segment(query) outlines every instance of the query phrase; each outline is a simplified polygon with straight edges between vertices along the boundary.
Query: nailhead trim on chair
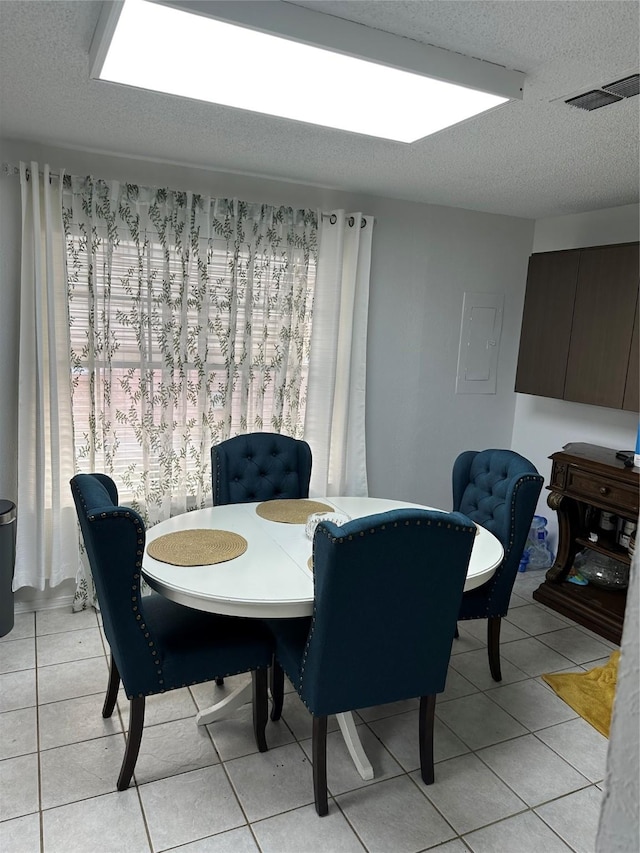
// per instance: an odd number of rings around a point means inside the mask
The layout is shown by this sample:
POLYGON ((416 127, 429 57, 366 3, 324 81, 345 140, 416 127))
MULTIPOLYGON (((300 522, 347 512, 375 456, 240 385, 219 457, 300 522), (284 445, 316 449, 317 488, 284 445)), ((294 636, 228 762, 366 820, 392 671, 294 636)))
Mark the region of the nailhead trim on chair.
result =
MULTIPOLYGON (((523 475, 518 481, 514 489, 510 510, 511 515, 510 534, 510 539, 501 564, 496 571, 500 570, 512 548, 515 531, 515 514, 516 494, 524 482, 533 481, 539 482, 541 475, 523 475)), ((492 595, 494 588, 487 597, 485 611, 483 615, 473 616, 468 621, 476 619, 488 618, 489 609, 489 605, 492 601, 492 595)))
MULTIPOLYGON (((316 615, 316 603, 314 594, 314 600, 312 616, 307 640, 303 654, 300 669, 300 690, 302 690, 305 669, 308 652, 309 644, 315 629, 316 615)), ((337 543, 344 543, 346 537, 332 537, 325 529, 321 528, 318 532, 318 535, 324 535, 329 537, 332 544, 337 543)), ((458 525, 454 525, 455 530, 462 530, 475 533, 475 526, 471 527, 458 525)), ((435 523, 430 520, 426 521, 426 526, 431 526, 435 523)), ((348 535, 345 541, 352 541, 354 536, 348 535)), ((434 524, 439 527, 443 526, 442 521, 438 521, 434 524)), ((416 526, 420 526, 422 522, 420 519, 415 521, 416 526)), ((367 532, 374 534, 377 530, 373 528, 367 532)), ((300 697, 308 710, 310 710, 305 700, 300 697)), ((380 530, 386 530, 386 524, 380 526, 380 530)), ((411 522, 405 520, 405 526, 410 526, 411 522)), ((393 522, 393 527, 398 528, 398 522, 393 522)), ((360 531, 359 536, 364 536, 366 531, 360 531)), ((451 529, 451 523, 446 524, 447 529, 451 529)))
MULTIPOLYGON (((141 574, 137 572, 132 576, 136 583, 131 586, 132 594, 131 598, 132 609, 138 622, 138 626, 146 640, 150 638, 150 633, 138 610, 138 599, 140 591, 140 582, 141 574)), ((76 490, 86 514, 88 522, 93 522, 111 517, 124 517, 136 523, 130 511, 120 511, 116 510, 89 515, 82 493, 76 490)), ((189 682, 183 682, 181 686, 185 687, 212 680, 217 677, 226 678, 239 674, 243 674, 245 670, 222 673, 213 673, 206 678, 189 682)), ((144 528, 139 526, 135 529, 138 536, 137 544, 142 547, 137 551, 138 560, 135 565, 139 570, 142 566, 142 558, 144 551, 144 528)), ((126 693, 128 699, 141 698, 166 692, 164 686, 164 678, 158 678, 159 690, 150 690, 145 693, 132 694, 126 693)), ((154 663, 158 668, 155 673, 159 676, 163 676, 162 664, 152 639, 148 645, 154 663)), ((262 669, 267 667, 257 667, 262 669)))

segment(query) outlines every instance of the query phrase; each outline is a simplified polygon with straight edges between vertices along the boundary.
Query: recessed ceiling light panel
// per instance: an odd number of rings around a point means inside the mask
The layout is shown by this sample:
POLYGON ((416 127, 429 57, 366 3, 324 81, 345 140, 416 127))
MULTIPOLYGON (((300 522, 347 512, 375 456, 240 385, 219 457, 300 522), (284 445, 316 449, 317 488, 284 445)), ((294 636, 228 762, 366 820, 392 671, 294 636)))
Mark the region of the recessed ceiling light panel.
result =
MULTIPOLYGON (((410 54, 418 43, 283 3, 260 2, 222 3, 200 2, 191 9, 184 3, 180 8, 144 0, 129 0, 113 5, 103 16, 92 45, 93 63, 92 76, 106 81, 356 133, 410 143, 506 102, 510 96, 473 89, 475 79, 465 86, 387 64, 382 64, 360 57, 371 50, 355 48, 354 55, 324 47, 214 17, 207 14, 236 8, 246 15, 253 7, 264 16, 270 6, 279 16, 303 13, 303 23, 313 25, 307 14, 321 20, 322 27, 308 27, 310 33, 331 25, 347 25, 346 32, 375 34, 373 44, 382 36, 397 40, 410 54)), ((480 62, 494 76, 496 65, 462 57, 466 62, 480 62)))

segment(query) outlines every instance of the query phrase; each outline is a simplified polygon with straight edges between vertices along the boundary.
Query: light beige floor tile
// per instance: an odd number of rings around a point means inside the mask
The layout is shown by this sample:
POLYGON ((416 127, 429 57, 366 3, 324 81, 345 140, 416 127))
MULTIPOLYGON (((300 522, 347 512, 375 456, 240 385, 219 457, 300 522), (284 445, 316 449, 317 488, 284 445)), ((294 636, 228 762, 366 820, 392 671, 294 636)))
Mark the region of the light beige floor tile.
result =
POLYGON ((613 642, 601 636, 597 633, 579 624, 571 622, 571 625, 581 632, 604 644, 612 650, 619 649, 620 645, 613 642))
POLYGON ((39 713, 40 748, 44 750, 123 732, 119 715, 115 709, 110 718, 102 718, 102 712, 104 693, 40 705, 39 713))
POLYGON ((40 819, 39 814, 35 813, 0 823, 0 850, 10 853, 40 853, 41 849, 40 830, 40 819))
MULTIPOLYGON (((307 739, 312 736, 312 717, 309 711, 302 702, 297 693, 293 692, 285 694, 281 719, 292 732, 296 739, 300 741, 307 739)), ((327 728, 328 732, 334 731, 338 729, 338 724, 335 716, 331 715, 328 719, 328 724, 327 728)))
MULTIPOLYGON (((478 692, 479 688, 461 674, 458 670, 451 666, 449 666, 447 674, 445 689, 442 693, 437 694, 436 701, 441 702, 478 692)), ((469 655, 474 653, 465 653, 469 655)))
POLYGON ((35 636, 35 615, 32 611, 27 613, 14 613, 14 624, 11 630, 6 634, 0 638, 0 643, 21 639, 31 638, 35 636))
POLYGON ((37 740, 36 707, 32 707, 0 713, 0 760, 37 752, 37 740))
MULTIPOLYGON (((371 853, 420 853, 428 848, 454 853, 476 848, 487 853, 558 853, 572 848, 590 853, 588 826, 597 823, 608 741, 579 717, 553 722, 567 708, 535 671, 544 661, 543 670, 582 671, 606 661, 614 645, 531 599, 544 573, 527 573, 515 583, 510 614, 502 623, 502 683, 493 682, 489 672, 484 619, 461 622, 444 693, 438 696, 434 738, 436 784, 424 787, 418 776, 417 700, 365 709, 354 718, 371 720, 364 728, 365 746, 379 772, 373 783, 364 784, 347 755, 334 717, 330 718, 328 758, 329 785, 341 792, 330 798, 330 817, 319 819, 314 811, 310 759, 291 738, 309 739, 312 719, 287 680, 283 720, 267 725, 268 754, 256 753, 249 704, 229 719, 197 731, 194 713, 250 678, 248 674, 227 679, 223 688, 205 684, 147 699, 145 733, 138 771, 171 775, 139 786, 147 792, 146 819, 152 813, 155 824, 154 853, 258 853, 258 846, 238 805, 234 784, 252 809, 263 853, 293 851, 316 853, 309 844, 317 831, 335 847, 319 846, 321 852, 360 851, 368 839, 371 853), (454 818, 456 786, 470 783, 480 763, 480 803, 498 781, 487 811, 501 812, 504 792, 524 802, 528 784, 538 816, 530 811, 494 822, 464 836, 466 847, 430 800, 431 793, 454 818), (182 769, 217 757, 215 746, 226 763, 231 786, 219 762, 185 773, 182 769), (521 636, 540 631, 540 640, 521 636), (453 771, 473 764, 465 775, 453 771), (529 736, 522 723, 537 733, 529 736)), ((51 849, 39 850, 38 765, 35 753, 0 760, 0 850, 15 836, 29 844, 24 850, 13 844, 10 853, 54 853, 66 839, 65 853, 101 852, 102 836, 90 849, 82 832, 119 821, 109 802, 123 806, 115 785, 124 752, 124 736, 120 733, 120 716, 128 720, 128 703, 121 690, 119 708, 108 722, 100 717, 109 672, 103 651, 97 657, 44 666, 40 659, 38 673, 42 790, 45 799, 44 826, 51 849), (84 828, 75 835, 68 828, 79 820, 84 828)), ((94 610, 75 615, 66 609, 36 614, 17 614, 15 630, 0 642, 0 666, 10 670, 0 675, 0 713, 35 710, 35 634, 41 656, 84 654, 83 637, 93 634, 100 620, 94 610)), ((132 826, 130 837, 137 840, 136 820, 125 808, 118 826, 132 826)), ((486 809, 473 807, 479 821, 487 819, 486 809)), ((4 717, 5 727, 19 733, 10 723, 20 717, 4 717)), ((140 853, 152 851, 145 835, 140 853)), ((134 784, 124 796, 135 799, 134 784)), ((135 841, 126 853, 138 853, 135 841)))
POLYGON ((95 628, 98 624, 97 616, 95 610, 91 608, 76 612, 72 611, 70 606, 38 611, 36 615, 36 636, 64 632, 68 632, 90 628, 95 628))
POLYGON ((364 853, 365 849, 343 815, 334 804, 329 814, 321 819, 316 815, 315 806, 311 805, 263 820, 253 824, 253 829, 261 849, 262 853, 325 853, 364 853))
POLYGON ((539 818, 533 812, 525 812, 464 836, 464 840, 474 853, 542 853, 572 853, 571 849, 539 818))
POLYGON ((207 767, 140 786, 139 792, 154 851, 163 851, 244 825, 245 820, 237 800, 222 767, 218 765, 207 767))
POLYGON ((526 729, 519 723, 483 694, 480 693, 436 705, 436 716, 450 728, 470 749, 474 750, 526 734, 526 729))
POLYGON ((27 669, 0 675, 0 712, 19 709, 36 705, 36 669, 27 669))
MULTIPOLYGON (((523 639, 529 636, 526 632, 519 628, 506 617, 501 620, 500 635, 501 642, 509 642, 518 639, 523 639)), ((470 619, 463 622, 465 630, 487 645, 487 631, 488 619, 470 619)))
POLYGON ((468 631, 467 632, 466 626, 470 620, 458 622, 459 636, 453 640, 451 652, 451 657, 456 656, 461 654, 479 649, 486 649, 486 640, 480 640, 468 631))
MULTIPOLYGON (((189 689, 185 687, 146 697, 145 706, 145 726, 151 726, 180 719, 190 718, 195 722, 198 709, 189 689)), ((130 702, 127 698, 122 686, 118 696, 118 706, 125 728, 128 728, 130 709, 130 702)))
POLYGON ((41 755, 42 807, 46 809, 109 793, 114 792, 124 753, 125 742, 123 735, 113 735, 107 737, 91 740, 43 751, 41 755))
POLYGON ((419 707, 419 698, 411 698, 411 699, 388 703, 381 705, 361 709, 357 710, 359 715, 363 721, 368 722, 412 710, 419 707))
POLYGON ((3 821, 37 812, 39 807, 38 770, 38 757, 35 753, 0 761, 0 821, 3 821))
POLYGON ((548 612, 534 604, 531 604, 527 606, 518 608, 508 617, 508 621, 529 635, 537 635, 541 633, 562 629, 567 626, 566 622, 554 613, 548 612))
POLYGON ((140 749, 135 769, 135 781, 139 785, 177 774, 184 773, 219 763, 219 759, 206 727, 196 726, 195 717, 144 727, 140 749))
POLYGON ((447 842, 432 849, 434 853, 468 853, 469 848, 459 839, 454 839, 454 840, 447 842))
POLYGON ((548 690, 535 679, 528 679, 521 682, 498 687, 486 692, 487 696, 499 705, 529 730, 533 731, 575 718, 577 713, 552 691, 548 690))
MULTIPOLYGON (((231 716, 208 725, 207 728, 221 759, 225 761, 254 753, 258 751, 253 729, 253 709, 251 705, 245 705, 231 716)), ((269 721, 266 730, 266 738, 269 749, 278 747, 294 741, 294 736, 286 723, 281 720, 276 722, 269 721)))
POLYGON ((593 786, 557 799, 534 810, 576 853, 596 853, 596 840, 602 796, 602 791, 593 786))
POLYGON ((517 594, 531 597, 532 593, 536 590, 545 579, 545 570, 530 570, 524 573, 518 572, 516 576, 513 589, 517 594))
POLYGON ((534 599, 533 601, 533 605, 543 611, 547 614, 552 616, 556 619, 564 623, 568 626, 573 626, 575 623, 570 618, 565 616, 552 608, 534 599))
POLYGON ((272 749, 265 753, 258 753, 229 761, 225 765, 235 791, 250 822, 273 816, 289 809, 296 808, 313 802, 313 796, 311 763, 300 746, 296 743, 272 749))
POLYGON ((248 827, 245 826, 230 830, 170 849, 172 853, 261 853, 248 827))
POLYGON ((605 776, 608 745, 608 739, 602 735, 584 719, 579 717, 567 722, 536 732, 537 737, 557 753, 583 775, 592 782, 601 782, 605 776))
POLYGON ((477 756, 484 762, 528 805, 532 807, 587 786, 589 781, 533 735, 526 735, 514 741, 498 744, 479 751, 477 756))
POLYGON ((456 837, 454 832, 409 777, 402 776, 352 791, 337 798, 340 808, 370 853, 415 853, 456 837))
POLYGON ((556 671, 565 671, 573 665, 572 661, 551 649, 535 637, 504 644, 501 648, 501 656, 503 660, 508 660, 529 676, 535 676, 556 671))
POLYGON ((474 755, 468 754, 445 761, 437 766, 434 785, 424 785, 418 771, 413 776, 425 794, 447 821, 451 824, 458 834, 466 833, 527 809, 526 804, 480 760, 474 755))
POLYGON ((501 672, 502 680, 498 682, 494 681, 490 670, 487 650, 485 648, 458 655, 451 659, 450 668, 454 669, 462 675, 479 690, 486 690, 501 684, 506 684, 526 679, 527 675, 520 669, 502 656, 501 661, 501 672))
POLYGON ((609 657, 601 659, 590 661, 587 663, 580 665, 581 670, 587 672, 593 669, 602 667, 606 665, 609 661, 609 657))
POLYGON ((104 655, 104 650, 98 627, 94 627, 59 633, 38 636, 36 642, 36 652, 39 666, 45 666, 90 658, 96 658, 104 655))
POLYGON ((150 848, 139 800, 135 788, 95 797, 44 811, 43 820, 44 853, 130 853, 148 853, 150 848))
POLYGON ((509 610, 526 605, 531 604, 531 595, 522 590, 522 595, 518 594, 517 592, 513 591, 510 597, 509 606, 509 610))
POLYGON ((577 664, 584 664, 604 658, 608 658, 611 652, 610 647, 596 639, 587 635, 573 627, 567 627, 560 630, 542 634, 538 637, 543 643, 577 664))
MULTIPOLYGON (((418 711, 417 710, 372 722, 369 726, 407 773, 417 769, 420 765, 419 750, 419 734, 418 711)), ((434 724, 434 763, 468 752, 468 748, 449 728, 436 718, 434 724)))
MULTIPOLYGON (((374 770, 374 780, 363 780, 356 768, 346 746, 342 733, 338 731, 330 733, 327 738, 327 786, 330 794, 334 796, 356 788, 375 783, 381 780, 402 774, 402 768, 380 741, 366 725, 359 725, 357 729, 363 748, 374 770)), ((301 744, 311 763, 312 757, 312 739, 301 742, 301 744)))
POLYGON ((30 669, 35 667, 35 638, 8 640, 0 645, 0 673, 17 672, 15 671, 30 669))
POLYGON ((39 700, 41 704, 100 693, 106 694, 108 679, 108 669, 106 657, 97 657, 84 660, 38 667, 38 686, 39 700))

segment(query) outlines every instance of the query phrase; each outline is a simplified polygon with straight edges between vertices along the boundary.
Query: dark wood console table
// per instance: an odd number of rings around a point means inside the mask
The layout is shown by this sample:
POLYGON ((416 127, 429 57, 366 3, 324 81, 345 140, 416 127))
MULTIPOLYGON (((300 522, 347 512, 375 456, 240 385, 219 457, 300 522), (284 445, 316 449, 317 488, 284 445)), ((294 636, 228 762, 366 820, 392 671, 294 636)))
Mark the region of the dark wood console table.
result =
POLYGON ((600 531, 597 542, 590 541, 589 533, 596 530, 600 509, 637 522, 639 510, 640 476, 637 469, 627 468, 615 456, 616 450, 589 444, 571 443, 550 456, 553 461, 547 504, 557 512, 559 530, 558 551, 556 561, 546 574, 546 579, 533 594, 533 598, 613 642, 620 644, 626 601, 626 591, 606 590, 591 583, 586 586, 579 586, 566 581, 577 552, 584 548, 592 549, 630 565, 628 553, 615 542, 615 533, 609 538, 600 531))

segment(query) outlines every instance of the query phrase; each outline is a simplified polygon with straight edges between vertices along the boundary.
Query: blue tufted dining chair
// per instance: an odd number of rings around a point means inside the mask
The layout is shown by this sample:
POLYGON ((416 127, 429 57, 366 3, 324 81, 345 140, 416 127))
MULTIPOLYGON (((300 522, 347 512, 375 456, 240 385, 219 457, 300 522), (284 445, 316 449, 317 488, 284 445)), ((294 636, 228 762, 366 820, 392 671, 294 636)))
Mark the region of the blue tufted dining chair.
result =
MULTIPOLYGON (((311 449, 305 441, 276 433, 259 432, 236 436, 211 447, 213 506, 281 499, 299 499, 308 497, 312 460, 311 449)), ((271 670, 271 693, 279 694, 285 689, 281 672, 271 670)), ((215 681, 220 687, 223 683, 223 679, 219 678, 215 681)))
POLYGON ((213 496, 213 506, 277 499, 295 499, 308 497, 312 460, 310 446, 304 441, 276 433, 257 432, 233 437, 212 447, 211 452, 213 496))
POLYGON ((458 620, 487 618, 487 641, 490 671, 494 681, 501 681, 500 652, 500 638, 501 618, 507 614, 512 589, 544 479, 529 460, 512 450, 489 449, 481 451, 465 451, 458 456, 454 464, 452 477, 453 493, 453 509, 463 513, 495 535, 503 545, 504 559, 490 580, 477 588, 464 593, 458 620))
MULTIPOLYGON (((327 715, 420 696, 419 725, 419 749, 422 779, 428 784, 434 782, 433 755, 433 732, 436 694, 444 690, 456 621, 475 535, 475 526, 463 514, 414 509, 402 509, 352 520, 340 527, 327 521, 319 524, 314 537, 313 554, 315 594, 313 616, 293 619, 265 620, 276 641, 275 663, 284 670, 313 717, 312 754, 315 805, 320 817, 328 813, 326 762, 327 715), (381 671, 393 674, 391 678, 380 678, 381 671)), ((279 718, 281 710, 275 703, 271 719, 279 718)))
POLYGON ((103 618, 103 626, 111 651, 110 676, 102 714, 106 718, 113 713, 121 678, 130 704, 129 728, 124 757, 117 783, 117 790, 126 790, 133 774, 142 738, 146 696, 251 670, 253 682, 253 716, 254 732, 259 750, 266 751, 265 729, 268 716, 267 669, 271 663, 274 645, 270 634, 258 620, 230 617, 203 612, 178 604, 156 593, 142 596, 140 591, 142 561, 145 548, 145 525, 134 509, 118 505, 118 491, 112 479, 103 474, 78 474, 71 479, 71 488, 103 618))

